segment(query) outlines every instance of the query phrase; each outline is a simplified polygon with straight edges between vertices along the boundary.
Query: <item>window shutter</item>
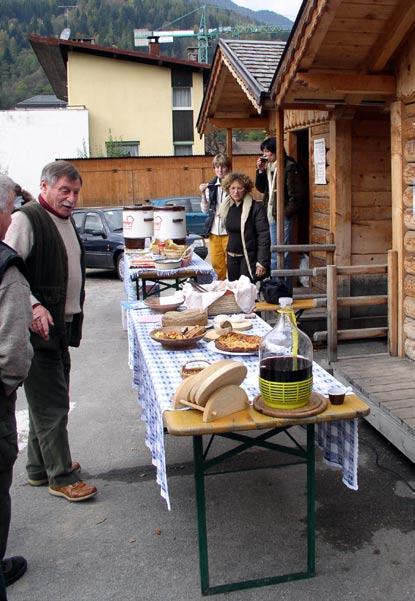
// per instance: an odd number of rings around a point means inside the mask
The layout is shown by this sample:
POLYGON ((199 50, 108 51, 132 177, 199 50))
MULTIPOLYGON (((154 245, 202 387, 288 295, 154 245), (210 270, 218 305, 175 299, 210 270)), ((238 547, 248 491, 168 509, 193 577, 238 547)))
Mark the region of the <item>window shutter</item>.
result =
POLYGON ((172 112, 173 118, 173 142, 189 142, 194 140, 193 115, 193 111, 185 110, 176 110, 172 112))
POLYGON ((192 71, 188 70, 172 69, 171 72, 171 87, 192 87, 192 71))

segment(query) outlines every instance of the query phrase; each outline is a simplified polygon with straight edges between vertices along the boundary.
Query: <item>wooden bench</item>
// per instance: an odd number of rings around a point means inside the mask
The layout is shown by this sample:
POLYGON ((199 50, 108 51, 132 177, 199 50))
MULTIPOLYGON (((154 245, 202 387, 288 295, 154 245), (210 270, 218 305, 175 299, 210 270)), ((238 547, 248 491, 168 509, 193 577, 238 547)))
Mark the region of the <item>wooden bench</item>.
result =
MULTIPOLYGON (((306 299, 302 299, 294 300, 292 306, 297 318, 301 316, 304 311, 326 306, 326 298, 308 298, 306 299)), ((274 312, 278 310, 280 306, 276 304, 272 304, 264 301, 256 301, 255 306, 255 312, 262 314, 262 312, 274 312)))

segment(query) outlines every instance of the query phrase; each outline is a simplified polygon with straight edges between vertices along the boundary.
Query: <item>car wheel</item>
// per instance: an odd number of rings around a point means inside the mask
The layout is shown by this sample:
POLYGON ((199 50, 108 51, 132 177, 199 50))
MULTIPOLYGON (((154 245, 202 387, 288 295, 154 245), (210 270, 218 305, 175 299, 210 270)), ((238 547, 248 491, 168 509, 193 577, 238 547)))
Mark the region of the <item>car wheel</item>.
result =
POLYGON ((116 257, 115 262, 115 270, 118 277, 122 282, 124 278, 125 261, 124 258, 124 252, 120 252, 116 257))

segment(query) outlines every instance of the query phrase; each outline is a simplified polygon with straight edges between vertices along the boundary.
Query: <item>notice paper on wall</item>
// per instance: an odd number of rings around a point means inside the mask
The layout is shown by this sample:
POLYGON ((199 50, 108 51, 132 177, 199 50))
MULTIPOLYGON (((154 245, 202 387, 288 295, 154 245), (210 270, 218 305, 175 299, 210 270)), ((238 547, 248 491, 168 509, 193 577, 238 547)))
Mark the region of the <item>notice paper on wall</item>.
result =
POLYGON ((326 156, 325 139, 324 138, 320 139, 314 139, 314 183, 323 185, 327 183, 326 176, 326 156))

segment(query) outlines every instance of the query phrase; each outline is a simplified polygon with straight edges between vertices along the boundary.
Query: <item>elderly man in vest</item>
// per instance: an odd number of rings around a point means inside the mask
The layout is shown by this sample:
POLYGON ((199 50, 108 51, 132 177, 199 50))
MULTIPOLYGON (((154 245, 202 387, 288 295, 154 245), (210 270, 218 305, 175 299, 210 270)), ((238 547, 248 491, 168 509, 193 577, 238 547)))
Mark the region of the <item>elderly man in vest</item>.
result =
POLYGON ((16 390, 28 374, 33 354, 29 336, 29 329, 32 319, 29 286, 23 275, 25 270, 23 260, 8 246, 2 242, 11 221, 11 213, 14 207, 15 193, 15 184, 8 176, 0 175, 0 601, 6 599, 4 585, 9 586, 25 573, 27 565, 25 558, 18 556, 5 558, 11 515, 10 489, 12 481, 13 466, 18 455, 17 434, 15 412, 16 390))
POLYGON ((41 175, 41 193, 38 200, 27 203, 15 212, 5 240, 25 261, 31 293, 32 310, 31 339, 34 350, 32 365, 24 385, 29 408, 29 433, 27 471, 29 484, 33 486, 48 484, 50 494, 72 501, 83 501, 93 497, 98 491, 79 478, 80 464, 71 460, 67 429, 69 406, 69 383, 70 363, 69 346, 80 346, 83 315, 82 309, 84 298, 84 251, 71 217, 77 202, 82 183, 79 173, 71 163, 64 161, 56 161, 45 166, 41 175))

